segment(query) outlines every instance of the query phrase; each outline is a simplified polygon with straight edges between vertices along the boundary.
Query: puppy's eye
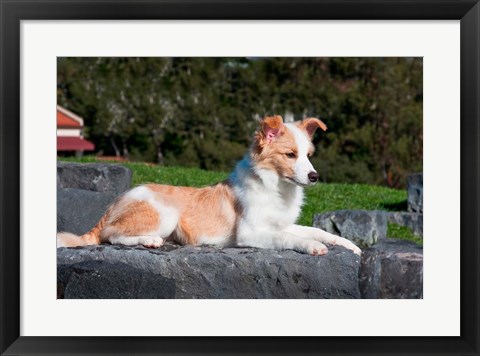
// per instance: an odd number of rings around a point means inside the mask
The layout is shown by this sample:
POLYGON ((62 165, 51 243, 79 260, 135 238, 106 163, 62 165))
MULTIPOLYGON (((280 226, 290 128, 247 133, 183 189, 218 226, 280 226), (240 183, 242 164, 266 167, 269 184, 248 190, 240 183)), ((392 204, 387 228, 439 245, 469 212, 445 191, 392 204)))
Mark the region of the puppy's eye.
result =
POLYGON ((290 152, 285 154, 288 158, 294 159, 292 158, 296 158, 296 154, 294 152, 290 152))

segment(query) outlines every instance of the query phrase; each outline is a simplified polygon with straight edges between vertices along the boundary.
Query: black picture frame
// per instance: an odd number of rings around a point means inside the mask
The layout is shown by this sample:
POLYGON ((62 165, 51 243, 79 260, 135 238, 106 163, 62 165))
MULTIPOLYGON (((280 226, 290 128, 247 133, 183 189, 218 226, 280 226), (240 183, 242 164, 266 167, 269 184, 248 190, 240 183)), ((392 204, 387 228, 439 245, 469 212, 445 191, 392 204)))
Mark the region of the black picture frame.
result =
POLYGON ((1 208, 0 217, 1 285, 1 319, 0 350, 2 355, 71 354, 266 354, 378 355, 438 354, 447 355, 479 355, 479 350, 479 219, 478 209, 479 195, 479 139, 480 77, 480 6, 477 0, 341 0, 291 0, 279 1, 257 0, 176 0, 113 1, 63 0, 0 0, 1 31, 0 144, 1 169, 0 184, 1 208), (292 19, 419 20, 445 20, 452 19, 461 21, 461 337, 207 337, 20 337, 20 149, 20 21, 25 20, 81 20, 130 19, 138 20, 159 19, 220 19, 227 20, 250 19, 292 19))

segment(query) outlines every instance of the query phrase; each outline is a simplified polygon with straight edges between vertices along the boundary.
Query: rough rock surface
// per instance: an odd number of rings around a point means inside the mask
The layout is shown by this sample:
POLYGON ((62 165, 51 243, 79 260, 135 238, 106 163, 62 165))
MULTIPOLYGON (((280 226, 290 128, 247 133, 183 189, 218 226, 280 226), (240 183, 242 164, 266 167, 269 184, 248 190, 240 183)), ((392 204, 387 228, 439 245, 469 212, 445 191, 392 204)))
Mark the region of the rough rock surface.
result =
POLYGON ((115 199, 118 196, 130 188, 132 173, 128 168, 114 164, 89 163, 85 164, 57 162, 57 232, 63 231, 70 232, 81 235, 87 232, 96 224, 106 211, 108 207, 115 199))
POLYGON ((336 211, 314 215, 313 226, 323 229, 333 234, 339 235, 352 241, 362 248, 368 247, 373 245, 380 239, 386 237, 387 229, 387 218, 384 214, 377 211, 355 210, 340 210, 336 211))
POLYGON ((423 298, 423 248, 411 242, 395 239, 382 239, 374 246, 368 249, 363 250, 359 276, 360 280, 360 289, 362 298, 369 299, 379 298, 408 299, 423 298))
POLYGON ((326 256, 311 256, 291 251, 280 251, 244 248, 182 247, 168 244, 159 249, 146 249, 142 247, 130 247, 110 245, 91 246, 79 248, 57 248, 57 295, 62 298, 224 298, 360 298, 358 279, 360 257, 341 247, 332 247, 326 256))
POLYGON ((423 213, 423 173, 415 173, 417 174, 412 174, 407 177, 408 209, 411 212, 423 213))
POLYGON ((62 299, 102 299, 106 298, 113 299, 155 299, 174 298, 175 294, 175 284, 173 280, 150 272, 140 270, 127 264, 120 263, 111 263, 103 261, 85 261, 72 265, 59 265, 57 271, 58 278, 57 285, 57 298, 62 299))
POLYGON ((388 223, 392 223, 407 227, 417 236, 423 237, 423 214, 412 212, 386 212, 387 219, 388 223))
POLYGON ((108 207, 115 199, 115 195, 107 193, 96 192, 87 190, 65 188, 67 189, 57 189, 57 232, 71 232, 78 235, 88 232, 100 219, 106 211, 108 207))
POLYGON ((72 188, 107 193, 116 196, 130 189, 132 175, 131 170, 121 165, 104 163, 77 163, 57 162, 57 188, 72 188))

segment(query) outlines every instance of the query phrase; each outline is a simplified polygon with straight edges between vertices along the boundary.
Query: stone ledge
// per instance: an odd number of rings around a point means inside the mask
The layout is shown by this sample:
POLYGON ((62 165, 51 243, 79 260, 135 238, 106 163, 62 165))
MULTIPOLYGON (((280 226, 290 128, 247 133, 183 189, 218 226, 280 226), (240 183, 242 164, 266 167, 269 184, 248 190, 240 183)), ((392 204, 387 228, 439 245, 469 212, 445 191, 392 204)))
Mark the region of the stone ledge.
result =
POLYGON ((314 214, 313 226, 324 230, 328 232, 348 239, 354 242, 362 249, 373 245, 379 240, 386 237, 387 231, 387 218, 384 212, 379 211, 357 210, 339 210, 335 211, 320 214, 314 214))
POLYGON ((391 238, 380 240, 376 245, 363 251, 359 277, 360 277, 360 289, 362 298, 367 299, 387 298, 390 299, 418 299, 423 298, 423 248, 411 242, 391 238))
POLYGON ((279 251, 250 248, 230 248, 218 249, 211 247, 200 247, 167 245, 155 250, 136 247, 102 245, 77 248, 57 248, 57 293, 60 298, 92 298, 99 299, 128 298, 163 298, 224 299, 235 298, 239 299, 276 298, 291 299, 296 298, 307 299, 311 298, 330 299, 360 298, 358 275, 360 260, 358 256, 341 247, 331 247, 327 256, 311 256, 291 251, 279 251))
POLYGON ((57 299, 126 299, 159 299, 174 298, 175 294, 175 284, 173 280, 145 271, 136 268, 130 265, 119 262, 113 263, 102 261, 95 261, 91 260, 72 264, 61 264, 57 266, 57 299))
POLYGON ((367 248, 375 245, 378 241, 387 238, 387 223, 392 223, 409 228, 416 236, 423 237, 423 215, 415 212, 398 212, 358 210, 338 210, 314 215, 313 226, 348 239, 352 241, 362 248, 367 248))

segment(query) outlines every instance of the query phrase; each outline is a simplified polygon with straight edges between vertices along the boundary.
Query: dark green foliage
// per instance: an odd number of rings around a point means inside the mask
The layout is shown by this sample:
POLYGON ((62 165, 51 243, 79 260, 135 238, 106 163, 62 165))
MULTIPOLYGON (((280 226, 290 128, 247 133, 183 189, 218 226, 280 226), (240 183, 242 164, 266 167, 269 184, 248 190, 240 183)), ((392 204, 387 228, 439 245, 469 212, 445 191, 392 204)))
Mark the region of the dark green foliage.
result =
POLYGON ((317 151, 312 160, 324 182, 345 182, 382 184, 394 187, 404 187, 406 174, 422 170, 423 142, 423 64, 421 58, 139 58, 58 58, 58 102, 83 117, 88 128, 86 134, 95 143, 100 154, 125 156, 131 160, 156 162, 166 165, 180 165, 212 170, 230 170, 247 148, 258 119, 268 114, 280 114, 286 118, 293 114, 296 120, 311 116, 321 118, 330 130, 316 134, 317 151))

